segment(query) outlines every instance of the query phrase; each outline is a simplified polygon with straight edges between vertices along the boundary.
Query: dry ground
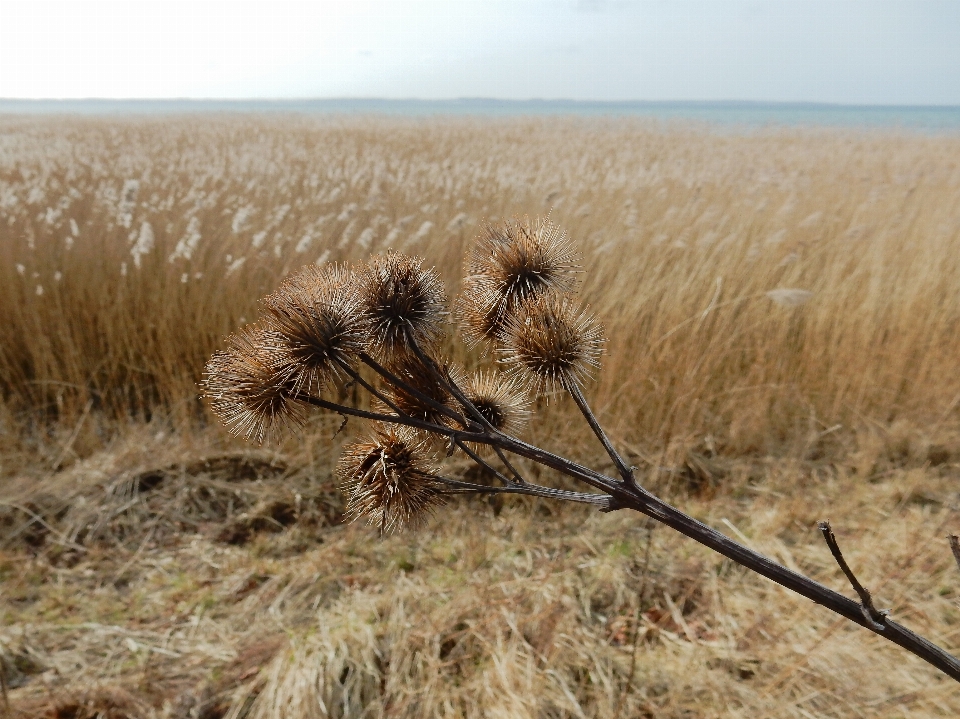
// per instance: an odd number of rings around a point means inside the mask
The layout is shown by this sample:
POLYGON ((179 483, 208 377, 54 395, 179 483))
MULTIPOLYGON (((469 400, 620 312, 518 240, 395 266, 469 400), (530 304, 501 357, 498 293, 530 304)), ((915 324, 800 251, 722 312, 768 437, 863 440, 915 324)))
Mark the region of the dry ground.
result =
MULTIPOLYGON (((153 120, 2 119, 0 147, 0 669, 6 688, 0 710, 17 717, 615 717, 947 717, 960 713, 957 686, 904 652, 638 516, 528 501, 456 500, 419 530, 381 539, 366 526, 341 524, 342 501, 330 478, 340 441, 338 418, 317 415, 298 439, 259 449, 225 437, 195 398, 199 370, 222 336, 256 312, 256 299, 304 262, 357 259, 390 246, 426 256, 441 269, 455 293, 462 254, 481 218, 547 211, 579 241, 584 254, 584 295, 605 323, 610 340, 603 374, 590 395, 618 445, 640 466, 644 481, 698 518, 841 591, 849 592, 814 527, 829 516, 853 567, 894 617, 956 653, 960 650, 960 577, 943 537, 960 529, 960 372, 960 202, 960 141, 955 137, 807 130, 734 132, 623 121, 543 120, 479 121, 220 117, 153 120)), ((608 464, 564 402, 542 405, 530 437, 604 469, 608 464)), ((472 366, 483 360, 450 344, 450 351, 472 366)))
MULTIPOLYGON (((171 717, 403 716, 910 717, 956 716, 960 695, 952 681, 878 638, 750 574, 662 527, 653 530, 634 513, 606 515, 539 501, 456 501, 420 529, 380 540, 368 526, 339 524, 340 501, 329 483, 331 421, 297 455, 237 450, 207 436, 174 442, 148 427, 130 431, 114 446, 56 474, 25 476, 4 492, 0 606, 5 667, 13 715, 171 717)), ((954 651, 960 648, 960 575, 941 537, 958 523, 957 467, 891 464, 868 483, 835 466, 772 460, 726 462, 722 489, 675 493, 676 501, 694 515, 784 563, 848 593, 815 529, 816 519, 831 517, 853 566, 897 619, 954 651)))

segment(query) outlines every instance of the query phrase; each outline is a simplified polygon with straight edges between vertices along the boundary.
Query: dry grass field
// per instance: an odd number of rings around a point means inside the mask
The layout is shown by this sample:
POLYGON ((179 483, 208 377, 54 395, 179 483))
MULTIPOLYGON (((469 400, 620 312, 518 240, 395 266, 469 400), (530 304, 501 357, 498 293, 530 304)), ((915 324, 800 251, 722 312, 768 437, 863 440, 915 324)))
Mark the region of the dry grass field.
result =
MULTIPOLYGON (((508 717, 946 717, 960 714, 960 689, 917 659, 634 513, 603 514, 538 500, 456 500, 417 530, 382 538, 366 525, 341 523, 343 503, 330 476, 343 440, 338 417, 317 413, 297 438, 259 448, 228 437, 197 398, 201 368, 225 335, 257 314, 257 300, 306 262, 353 261, 389 247, 425 257, 457 292, 463 256, 483 220, 548 213, 581 247, 584 294, 610 338, 598 382, 587 390, 614 442, 638 467, 642 481, 700 520, 841 591, 851 593, 816 532, 816 520, 830 517, 852 566, 897 620, 960 653, 960 576, 943 536, 960 528, 960 136, 808 129, 735 131, 624 120, 574 119, 452 120, 222 116, 144 119, 0 118, 0 546, 0 716, 65 718, 508 717)), ((528 436, 605 471, 611 465, 567 401, 541 405, 528 436)), ((483 359, 463 350, 451 331, 448 351, 472 367, 483 359)))

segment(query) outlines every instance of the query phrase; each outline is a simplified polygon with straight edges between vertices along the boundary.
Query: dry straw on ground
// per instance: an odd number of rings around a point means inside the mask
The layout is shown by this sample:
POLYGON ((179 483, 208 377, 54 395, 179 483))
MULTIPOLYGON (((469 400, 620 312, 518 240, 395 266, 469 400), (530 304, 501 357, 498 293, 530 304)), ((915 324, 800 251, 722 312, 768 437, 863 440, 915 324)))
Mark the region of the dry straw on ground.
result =
MULTIPOLYGON (((450 282, 460 275, 462 253, 484 218, 552 212, 584 249, 584 294, 611 339, 592 401, 617 443, 655 484, 698 517, 845 592, 814 524, 829 515, 855 570, 895 617, 956 652, 960 578, 941 537, 957 527, 959 355, 960 141, 953 137, 782 130, 727 134, 622 121, 524 120, 489 122, 236 117, 163 120, 3 120, 0 157, 0 444, 0 643, 12 714, 67 716, 362 716, 956 716, 955 688, 915 661, 659 528, 653 533, 648 564, 643 521, 535 501, 465 502, 419 532, 379 541, 361 527, 338 525, 340 501, 331 491, 339 420, 312 418, 297 442, 250 454, 203 424, 195 383, 206 358, 286 273, 308 262, 354 259, 392 247, 428 258, 450 282)), ((530 432, 605 467, 561 402, 530 432)))

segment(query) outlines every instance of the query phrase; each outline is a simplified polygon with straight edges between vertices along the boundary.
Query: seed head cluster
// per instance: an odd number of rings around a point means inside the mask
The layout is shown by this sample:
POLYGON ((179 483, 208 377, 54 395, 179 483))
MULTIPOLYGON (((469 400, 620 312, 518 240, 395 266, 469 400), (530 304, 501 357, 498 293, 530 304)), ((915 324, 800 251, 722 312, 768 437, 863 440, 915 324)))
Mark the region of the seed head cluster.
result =
POLYGON ((518 311, 508 316, 502 334, 500 350, 502 360, 509 365, 512 376, 530 381, 538 392, 549 392, 581 386, 599 366, 599 358, 603 350, 604 339, 601 327, 589 314, 579 308, 571 298, 554 294, 546 294, 527 301, 518 311))
POLYGON ((438 356, 447 313, 447 300, 440 276, 420 259, 389 251, 352 270, 343 265, 307 266, 291 276, 262 301, 262 318, 228 337, 225 349, 214 354, 206 365, 203 391, 213 411, 233 433, 260 442, 285 428, 302 425, 306 407, 346 373, 361 385, 373 389, 357 372, 361 363, 380 374, 380 390, 373 390, 372 411, 384 415, 368 436, 345 447, 337 471, 341 487, 350 496, 346 513, 354 519, 364 517, 387 532, 416 521, 443 500, 444 481, 437 475, 433 459, 450 432, 440 429, 436 436, 392 421, 410 417, 448 428, 460 425, 450 414, 467 415, 464 397, 494 429, 513 435, 522 429, 530 415, 529 389, 540 393, 579 388, 598 366, 604 340, 599 324, 573 300, 577 258, 565 235, 548 220, 487 225, 469 256, 464 287, 456 306, 464 336, 473 342, 492 341, 507 372, 482 371, 469 376, 461 366, 438 356), (452 386, 464 392, 459 402, 452 386))
POLYGON ((566 293, 575 289, 578 266, 578 256, 564 232, 545 218, 532 225, 527 221, 516 220, 512 222, 485 226, 467 259, 465 280, 457 305, 457 313, 465 339, 471 344, 497 339, 508 316, 528 300, 548 292, 566 293))
POLYGON ((423 269, 423 260, 394 252, 372 257, 359 279, 359 292, 370 327, 369 345, 372 353, 388 362, 409 351, 406 332, 409 332, 414 341, 423 348, 434 348, 443 333, 443 326, 447 313, 447 299, 442 281, 435 269, 423 269))
MULTIPOLYGON (((233 433, 260 442, 289 426, 300 424, 304 408, 297 398, 303 394, 319 393, 340 375, 344 366, 354 366, 362 350, 392 361, 409 361, 406 332, 425 348, 432 348, 440 338, 446 313, 446 299, 441 280, 435 271, 423 269, 423 260, 392 252, 375 258, 356 273, 341 265, 309 265, 287 278, 276 291, 262 300, 264 311, 258 322, 227 337, 227 348, 214 354, 206 365, 202 389, 213 411, 233 433)), ((409 369, 411 377, 426 377, 409 369)))
POLYGON ((267 437, 288 426, 299 426, 303 419, 302 407, 290 399, 290 392, 295 382, 295 364, 291 360, 282 336, 260 324, 252 324, 228 337, 226 349, 215 353, 206 364, 203 389, 213 411, 232 434, 262 442, 267 437))
POLYGON ((427 445, 416 433, 403 426, 377 424, 369 436, 344 448, 337 470, 341 488, 349 497, 347 515, 353 520, 365 518, 385 533, 419 521, 427 513, 443 501, 440 484, 432 478, 434 471, 427 445))
POLYGON ((268 327, 282 338, 292 363, 294 391, 318 391, 341 374, 341 364, 353 364, 357 353, 364 349, 368 332, 366 319, 361 310, 360 299, 354 290, 351 273, 345 266, 330 264, 323 267, 309 265, 285 280, 277 291, 261 300, 266 312, 265 321, 268 327))
POLYGON ((491 426, 507 434, 517 434, 527 422, 530 412, 530 403, 521 383, 500 373, 480 371, 473 375, 465 388, 465 396, 491 426))
MULTIPOLYGON (((451 419, 434 405, 439 405, 460 413, 460 407, 447 387, 436 381, 430 369, 426 367, 414 355, 402 355, 389 367, 393 373, 411 387, 436 404, 425 401, 416 395, 397 387, 386 387, 389 398, 403 414, 435 424, 450 425, 451 419)), ((442 359, 437 361, 438 368, 448 380, 458 387, 464 387, 468 376, 459 365, 442 359)))

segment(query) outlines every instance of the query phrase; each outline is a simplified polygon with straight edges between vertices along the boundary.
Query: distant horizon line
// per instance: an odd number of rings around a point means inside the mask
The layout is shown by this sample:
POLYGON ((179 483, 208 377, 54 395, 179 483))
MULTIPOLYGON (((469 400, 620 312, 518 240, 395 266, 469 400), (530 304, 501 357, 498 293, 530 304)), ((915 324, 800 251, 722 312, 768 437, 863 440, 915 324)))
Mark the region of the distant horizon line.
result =
POLYGON ((168 102, 187 103, 260 103, 271 104, 368 102, 373 103, 466 103, 529 104, 565 104, 623 106, 627 105, 727 107, 776 107, 824 109, 960 109, 960 104, 854 103, 818 101, 760 100, 732 99, 716 100, 692 99, 624 99, 616 100, 553 98, 505 98, 481 96, 466 96, 447 98, 432 98, 410 97, 396 98, 369 96, 304 96, 298 97, 139 97, 132 98, 94 97, 72 98, 68 97, 48 98, 0 97, 0 104, 81 103, 164 103, 168 102))

